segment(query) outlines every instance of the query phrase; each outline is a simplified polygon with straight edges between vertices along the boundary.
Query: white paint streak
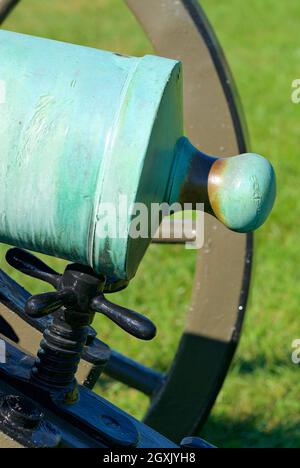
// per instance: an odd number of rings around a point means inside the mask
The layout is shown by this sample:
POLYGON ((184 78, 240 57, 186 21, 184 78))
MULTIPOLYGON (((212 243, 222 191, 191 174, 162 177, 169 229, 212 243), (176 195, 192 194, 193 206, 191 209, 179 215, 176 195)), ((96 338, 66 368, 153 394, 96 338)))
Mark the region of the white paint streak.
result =
POLYGON ((4 80, 0 80, 0 104, 4 104, 6 101, 6 82, 4 80))

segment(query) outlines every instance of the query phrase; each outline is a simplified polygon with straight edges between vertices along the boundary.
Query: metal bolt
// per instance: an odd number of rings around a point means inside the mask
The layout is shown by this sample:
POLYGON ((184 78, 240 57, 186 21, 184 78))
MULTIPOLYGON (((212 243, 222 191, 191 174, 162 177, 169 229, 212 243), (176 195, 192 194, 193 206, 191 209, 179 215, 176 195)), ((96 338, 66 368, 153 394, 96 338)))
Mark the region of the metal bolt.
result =
POLYGON ((9 395, 1 398, 0 403, 0 413, 2 417, 10 426, 14 428, 18 427, 26 429, 34 429, 38 427, 43 418, 43 414, 41 410, 27 399, 23 397, 15 395, 9 395))
POLYGON ((47 421, 44 420, 44 415, 41 409, 27 398, 17 395, 4 395, 0 397, 0 429, 9 436, 20 443, 24 446, 34 448, 55 448, 59 446, 61 442, 61 434, 57 428, 47 421))

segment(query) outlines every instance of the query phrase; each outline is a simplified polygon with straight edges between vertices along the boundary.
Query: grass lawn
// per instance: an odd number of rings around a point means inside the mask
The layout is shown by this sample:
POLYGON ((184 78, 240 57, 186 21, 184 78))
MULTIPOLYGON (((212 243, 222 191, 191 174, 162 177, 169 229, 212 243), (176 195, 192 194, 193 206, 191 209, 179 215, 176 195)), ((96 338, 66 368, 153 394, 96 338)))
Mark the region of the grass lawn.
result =
MULTIPOLYGON (((255 447, 300 446, 300 405, 299 400, 300 378, 299 370, 291 361, 291 342, 300 336, 300 247, 298 242, 300 211, 299 190, 300 182, 299 147, 300 107, 291 103, 291 82, 300 77, 300 0, 248 0, 201 0, 225 50, 239 89, 248 123, 252 146, 255 151, 270 156, 278 175, 278 201, 270 220, 256 235, 255 262, 251 298, 242 340, 230 373, 202 435, 218 446, 235 447, 255 447)), ((194 265, 194 253, 178 247, 151 246, 137 277, 128 290, 120 294, 116 300, 150 316, 158 324, 159 336, 153 343, 141 344, 109 324, 105 318, 97 319, 96 326, 102 339, 120 351, 161 370, 168 368, 184 323, 186 308, 189 302, 194 265)), ((8 29, 133 54, 143 54, 151 51, 151 46, 121 0, 42 0, 23 0, 4 27, 8 29)), ((126 410, 141 417, 148 403, 147 398, 117 383, 106 380, 99 385, 100 392, 126 410)), ((6 267, 2 261, 1 265, 33 292, 44 290, 44 285, 26 280, 6 267)), ((63 268, 63 262, 51 260, 59 268, 63 268)))

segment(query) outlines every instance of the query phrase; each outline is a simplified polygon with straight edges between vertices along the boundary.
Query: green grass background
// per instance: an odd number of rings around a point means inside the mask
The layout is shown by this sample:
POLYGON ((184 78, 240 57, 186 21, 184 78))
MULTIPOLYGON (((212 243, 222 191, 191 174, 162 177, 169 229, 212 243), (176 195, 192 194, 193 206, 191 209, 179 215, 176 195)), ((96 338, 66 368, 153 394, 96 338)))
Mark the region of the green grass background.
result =
MULTIPOLYGON (((234 74, 246 114, 252 145, 255 150, 270 157, 278 174, 278 200, 270 220, 256 235, 255 262, 251 298, 242 340, 228 378, 202 434, 218 446, 233 447, 300 447, 300 375, 298 367, 291 363, 291 342, 300 336, 300 265, 299 226, 300 204, 299 197, 300 175, 299 155, 300 107, 291 103, 291 82, 300 76, 300 0, 203 0, 202 4, 215 28, 234 74)), ((194 253, 178 247, 152 246, 132 286, 115 300, 148 314, 158 325, 159 335, 153 343, 141 344, 113 327, 102 317, 97 319, 96 324, 100 337, 120 351, 164 372, 171 361, 183 326, 187 306, 189 302, 194 266, 194 253)), ((23 0, 3 27, 8 29, 131 54, 143 54, 151 51, 151 47, 140 28, 121 0, 23 0)), ((99 386, 98 390, 126 410, 140 417, 148 406, 147 398, 106 378, 99 386)), ((29 281, 7 268, 2 260, 1 266, 34 293, 45 289, 36 281, 29 281)), ((57 268, 63 269, 63 262, 50 260, 57 268)))

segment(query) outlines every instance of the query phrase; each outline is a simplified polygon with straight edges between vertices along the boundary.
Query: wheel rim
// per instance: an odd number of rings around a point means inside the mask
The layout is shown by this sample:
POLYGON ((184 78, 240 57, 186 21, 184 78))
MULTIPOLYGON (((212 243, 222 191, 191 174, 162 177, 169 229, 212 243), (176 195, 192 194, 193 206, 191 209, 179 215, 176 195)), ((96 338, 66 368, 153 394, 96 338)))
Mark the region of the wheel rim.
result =
MULTIPOLYGON (((225 229, 215 220, 206 215, 205 224, 205 246, 198 253, 197 268, 191 306, 185 331, 181 340, 176 356, 165 383, 153 400, 145 422, 173 440, 180 440, 184 434, 197 432, 205 421, 217 397, 231 362, 238 342, 244 317, 250 279, 252 251, 252 236, 236 234, 225 229)), ((225 157, 233 154, 246 152, 246 142, 245 131, 232 78, 217 40, 198 2, 187 0, 155 0, 151 2, 144 0, 125 0, 133 11, 151 40, 157 53, 168 57, 182 60, 184 68, 185 82, 184 96, 186 131, 188 136, 194 144, 205 152, 225 157)))
POLYGON ((17 4, 20 1, 18 0, 0 0, 0 24, 3 22, 10 12, 17 4))

